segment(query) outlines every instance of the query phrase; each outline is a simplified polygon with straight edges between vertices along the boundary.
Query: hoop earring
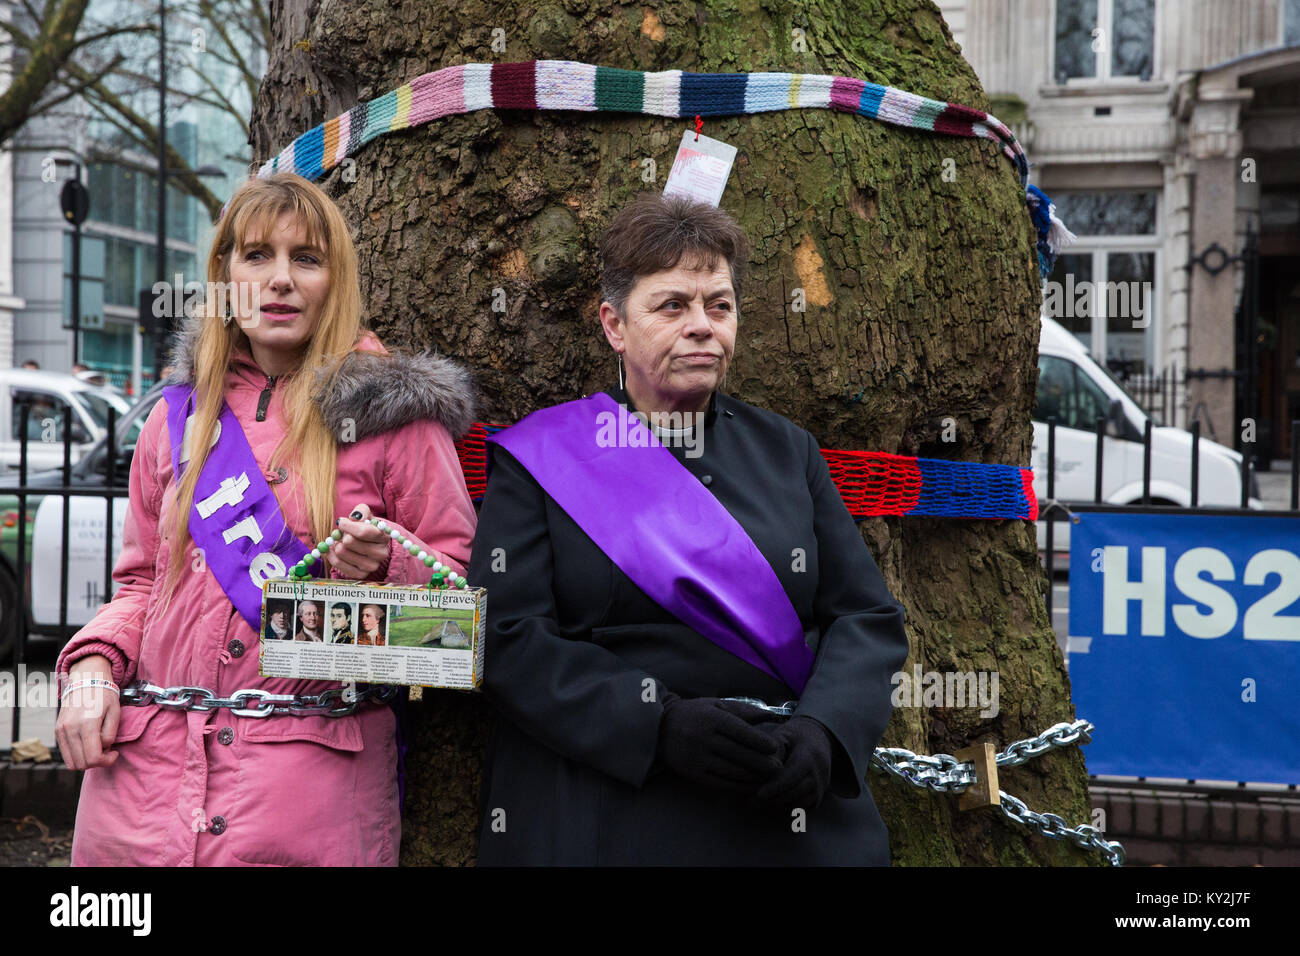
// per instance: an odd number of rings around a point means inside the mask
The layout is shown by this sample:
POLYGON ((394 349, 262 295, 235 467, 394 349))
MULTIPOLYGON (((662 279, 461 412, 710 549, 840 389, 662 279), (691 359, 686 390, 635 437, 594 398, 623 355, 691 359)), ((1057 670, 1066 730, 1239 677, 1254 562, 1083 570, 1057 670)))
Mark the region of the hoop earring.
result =
POLYGON ((623 366, 621 353, 617 353, 618 377, 618 382, 620 390, 624 390, 624 385, 623 366))

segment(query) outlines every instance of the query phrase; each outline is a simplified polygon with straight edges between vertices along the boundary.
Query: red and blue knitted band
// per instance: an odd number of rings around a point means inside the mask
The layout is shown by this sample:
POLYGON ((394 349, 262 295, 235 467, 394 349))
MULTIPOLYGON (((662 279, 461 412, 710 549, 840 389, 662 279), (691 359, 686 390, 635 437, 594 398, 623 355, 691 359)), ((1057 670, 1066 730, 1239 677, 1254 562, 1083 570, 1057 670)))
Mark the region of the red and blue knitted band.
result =
MULTIPOLYGON (((978 519, 1036 519, 1039 511, 1030 469, 1006 465, 971 463, 913 457, 873 451, 821 450, 849 513, 856 519, 883 516, 918 516, 978 519)), ((507 426, 476 423, 456 445, 471 498, 478 504, 486 491, 486 438, 507 426)))

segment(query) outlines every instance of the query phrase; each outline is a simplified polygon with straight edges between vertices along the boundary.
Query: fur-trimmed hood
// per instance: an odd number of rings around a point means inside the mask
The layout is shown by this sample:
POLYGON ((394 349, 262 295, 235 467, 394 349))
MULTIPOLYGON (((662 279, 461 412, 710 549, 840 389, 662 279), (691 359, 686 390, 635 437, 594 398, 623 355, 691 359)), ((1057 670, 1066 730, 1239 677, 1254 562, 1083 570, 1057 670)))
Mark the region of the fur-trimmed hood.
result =
MULTIPOLYGON (((475 418, 475 394, 470 374, 462 365, 436 353, 385 352, 374 332, 364 332, 351 354, 345 358, 331 388, 326 392, 323 371, 318 371, 313 400, 319 405, 326 427, 338 435, 349 418, 356 441, 392 430, 419 419, 435 419, 457 439, 469 430, 475 418)), ((173 370, 167 380, 172 383, 194 383, 193 359, 201 328, 201 317, 187 317, 174 337, 171 355, 173 370)), ((238 350, 233 361, 258 375, 262 374, 247 350, 238 350)))

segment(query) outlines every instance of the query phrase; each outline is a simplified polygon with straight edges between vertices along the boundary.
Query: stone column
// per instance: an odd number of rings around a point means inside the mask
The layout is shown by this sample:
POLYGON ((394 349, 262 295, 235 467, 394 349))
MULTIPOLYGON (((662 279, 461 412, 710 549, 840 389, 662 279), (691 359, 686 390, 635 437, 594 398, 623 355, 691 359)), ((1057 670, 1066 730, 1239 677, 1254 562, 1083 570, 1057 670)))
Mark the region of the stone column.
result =
MULTIPOLYGON (((1242 105, 1250 99, 1253 91, 1236 89, 1234 76, 1232 88, 1209 86, 1199 90, 1192 111, 1188 145, 1196 169, 1193 189, 1189 255, 1198 255, 1215 242, 1231 256, 1239 253, 1236 225, 1237 188, 1241 177, 1240 156, 1242 145, 1239 121, 1242 105)), ((1189 307, 1187 337, 1189 369, 1235 369, 1235 312, 1238 268, 1230 267, 1216 274, 1197 264, 1189 275, 1189 307)), ((1230 447, 1235 444, 1234 383, 1233 379, 1205 379, 1188 382, 1189 420, 1200 418, 1204 434, 1230 447)), ((1212 255, 1209 261, 1216 266, 1219 257, 1212 255)))

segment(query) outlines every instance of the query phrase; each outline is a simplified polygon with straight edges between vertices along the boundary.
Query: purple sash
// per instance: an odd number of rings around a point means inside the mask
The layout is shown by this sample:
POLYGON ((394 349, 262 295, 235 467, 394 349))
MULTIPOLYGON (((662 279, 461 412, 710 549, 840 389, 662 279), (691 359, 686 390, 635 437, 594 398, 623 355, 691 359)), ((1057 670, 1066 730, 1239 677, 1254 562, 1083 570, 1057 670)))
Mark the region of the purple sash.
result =
MULTIPOLYGON (((262 583, 269 578, 286 577, 287 571, 309 552, 287 526, 274 493, 266 481, 235 414, 223 400, 218 435, 197 482, 188 526, 196 546, 202 549, 203 559, 232 603, 259 636, 261 632, 262 583)), ((174 478, 179 482, 183 466, 180 460, 186 424, 193 406, 194 391, 190 385, 175 385, 162 390, 168 404, 168 422, 174 478)))
POLYGON ((715 644, 802 693, 815 657, 806 644, 800 620, 773 569, 736 519, 659 441, 637 416, 605 394, 600 394, 538 411, 488 439, 508 451, 609 558, 655 602, 715 644), (601 436, 626 436, 620 445, 601 436))

